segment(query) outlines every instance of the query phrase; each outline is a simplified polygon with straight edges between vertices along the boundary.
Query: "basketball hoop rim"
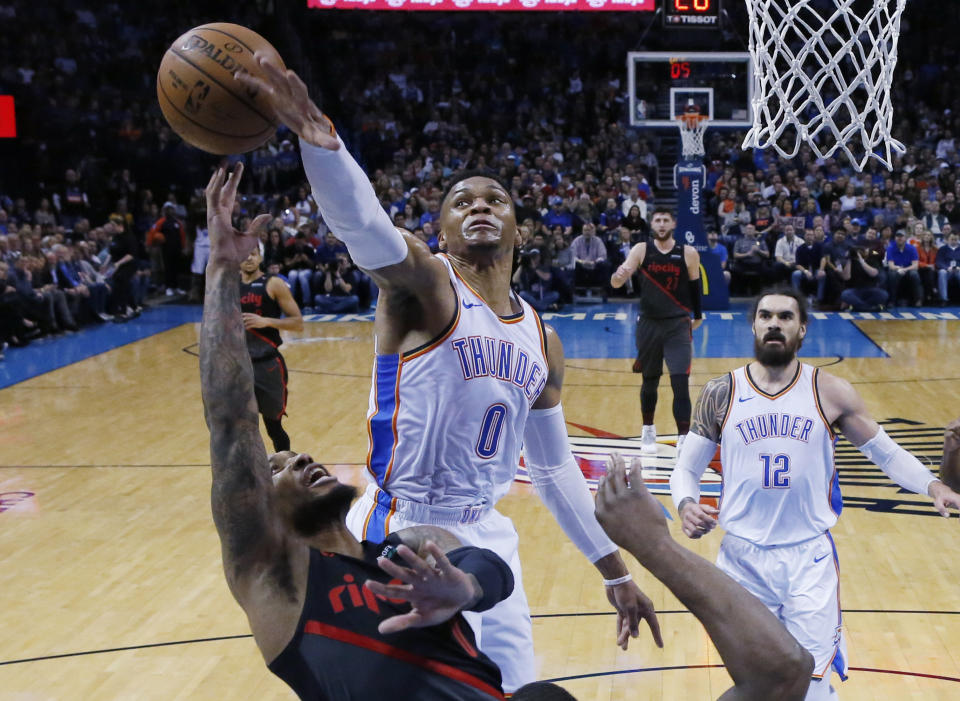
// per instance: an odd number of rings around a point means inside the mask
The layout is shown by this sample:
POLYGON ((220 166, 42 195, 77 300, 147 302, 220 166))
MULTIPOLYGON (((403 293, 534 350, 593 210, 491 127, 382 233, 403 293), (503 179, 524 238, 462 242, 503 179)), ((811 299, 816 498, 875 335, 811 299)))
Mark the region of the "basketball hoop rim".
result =
POLYGON ((705 123, 711 121, 709 116, 698 114, 681 114, 675 117, 681 130, 695 130, 705 123))

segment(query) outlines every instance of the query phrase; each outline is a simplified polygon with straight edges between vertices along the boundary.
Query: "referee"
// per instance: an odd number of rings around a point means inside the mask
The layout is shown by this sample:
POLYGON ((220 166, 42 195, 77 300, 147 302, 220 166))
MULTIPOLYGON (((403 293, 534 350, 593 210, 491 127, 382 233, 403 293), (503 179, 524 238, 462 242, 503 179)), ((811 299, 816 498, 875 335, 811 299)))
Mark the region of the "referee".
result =
POLYGON ((241 264, 240 301, 248 351, 253 362, 256 402, 267 432, 277 453, 290 450, 290 440, 281 423, 286 408, 288 375, 285 360, 278 350, 282 342, 279 330, 303 331, 302 314, 287 285, 280 277, 264 274, 261 269, 262 256, 258 247, 254 247, 250 254, 241 264))
POLYGON ((638 352, 632 371, 643 374, 640 395, 643 426, 641 441, 641 454, 657 454, 655 419, 658 386, 664 360, 669 370, 674 397, 673 411, 678 433, 677 448, 678 452, 689 430, 692 407, 689 392, 689 375, 692 357, 692 331, 702 324, 700 270, 700 258, 694 247, 677 243, 674 237, 676 222, 673 212, 665 208, 657 208, 652 215, 651 226, 653 238, 651 243, 643 242, 636 244, 611 278, 612 288, 620 288, 639 268, 641 275, 641 295, 636 337, 638 352))

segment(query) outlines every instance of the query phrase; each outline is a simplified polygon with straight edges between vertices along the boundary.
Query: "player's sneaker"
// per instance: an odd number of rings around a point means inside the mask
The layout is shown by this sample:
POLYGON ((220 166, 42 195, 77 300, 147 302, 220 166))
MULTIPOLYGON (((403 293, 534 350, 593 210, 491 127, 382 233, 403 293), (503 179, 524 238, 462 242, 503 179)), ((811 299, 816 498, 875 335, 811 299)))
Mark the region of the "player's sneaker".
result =
POLYGON ((642 431, 640 453, 647 455, 655 455, 658 451, 658 447, 656 439, 656 429, 654 425, 644 425, 642 431))

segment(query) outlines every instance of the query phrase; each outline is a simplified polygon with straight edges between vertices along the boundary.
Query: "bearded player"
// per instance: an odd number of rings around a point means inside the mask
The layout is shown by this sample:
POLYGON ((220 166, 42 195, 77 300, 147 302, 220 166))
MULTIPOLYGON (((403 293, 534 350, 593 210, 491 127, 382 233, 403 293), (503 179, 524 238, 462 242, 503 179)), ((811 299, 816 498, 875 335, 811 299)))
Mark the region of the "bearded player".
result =
POLYGON ((678 243, 674 238, 676 222, 673 212, 665 208, 657 208, 652 215, 651 224, 654 240, 636 244, 611 278, 611 286, 618 289, 639 269, 641 273, 640 313, 637 320, 636 341, 638 352, 633 371, 642 374, 640 395, 642 419, 641 454, 657 454, 657 445, 654 418, 658 395, 658 387, 664 363, 668 370, 673 391, 673 412, 678 434, 677 447, 679 452, 690 426, 691 406, 689 391, 689 378, 692 356, 692 332, 702 324, 700 265, 699 255, 694 247, 678 243))
POLYGON ((766 605, 815 659, 815 666, 806 700, 837 698, 829 681, 832 670, 846 679, 847 663, 839 600, 839 564, 830 530, 843 507, 833 455, 838 431, 899 485, 912 492, 930 495, 938 512, 949 517, 948 507, 960 508, 960 497, 889 437, 868 413, 863 400, 848 381, 801 362, 795 357, 807 330, 806 299, 790 286, 765 291, 755 301, 751 314, 756 361, 707 383, 698 400, 693 425, 670 480, 672 495, 686 535, 698 539, 719 524, 726 530, 716 564, 766 605), (699 503, 699 480, 720 445, 723 470, 723 495, 718 509, 699 503))

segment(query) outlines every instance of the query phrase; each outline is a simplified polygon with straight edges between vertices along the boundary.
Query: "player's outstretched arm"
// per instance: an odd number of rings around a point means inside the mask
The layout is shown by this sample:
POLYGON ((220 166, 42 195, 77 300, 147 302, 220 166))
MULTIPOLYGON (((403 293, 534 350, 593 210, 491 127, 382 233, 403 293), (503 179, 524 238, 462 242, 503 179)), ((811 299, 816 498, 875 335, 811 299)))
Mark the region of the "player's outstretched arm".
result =
POLYGON ((427 247, 412 245, 416 240, 412 235, 396 229, 381 205, 367 176, 342 144, 331 121, 310 98, 306 86, 294 71, 279 67, 265 52, 256 52, 255 56, 264 77, 239 72, 235 77, 247 87, 262 92, 279 119, 299 136, 304 169, 311 186, 313 197, 324 220, 339 239, 345 243, 354 262, 371 276, 380 288, 428 292, 441 281, 446 285, 446 273, 442 264, 431 255, 427 247))
POLYGON ((623 286, 643 262, 645 254, 646 243, 642 242, 633 246, 628 254, 626 259, 611 276, 611 286, 614 288, 619 288, 623 286))
POLYGON ((923 465, 917 458, 893 441, 884 430, 870 415, 862 398, 848 381, 820 370, 818 374, 820 400, 826 414, 850 442, 900 486, 915 493, 928 495, 934 500, 934 508, 944 517, 949 517, 951 508, 960 509, 960 496, 923 465))
POLYGON ((955 491, 960 491, 960 418, 953 421, 946 427, 943 450, 943 455, 939 473, 941 481, 951 489, 955 491))
POLYGON ((545 325, 549 370, 546 386, 529 414, 524 430, 524 457, 532 481, 539 495, 567 536, 594 565, 603 577, 607 599, 618 611, 616 635, 617 644, 626 650, 630 637, 639 637, 639 619, 645 619, 657 645, 663 647, 659 625, 652 602, 633 581, 614 543, 604 534, 594 515, 594 502, 584 477, 571 451, 561 404, 564 363, 563 347, 555 331, 545 325))
POLYGON ((628 551, 678 598, 704 625, 736 685, 722 699, 749 699, 758 701, 803 699, 813 671, 814 660, 761 602, 712 564, 679 545, 670 537, 661 505, 646 488, 641 477, 639 460, 634 462, 635 477, 631 479, 621 456, 614 455, 599 486, 596 505, 596 518, 613 541, 628 551))
POLYGON ((240 603, 244 604, 246 585, 257 565, 280 555, 279 538, 270 508, 272 489, 266 453, 260 435, 252 366, 247 349, 239 296, 239 265, 257 243, 256 232, 270 220, 267 214, 254 220, 249 232, 241 233, 232 227, 231 214, 243 166, 239 164, 228 179, 222 169, 214 173, 206 190, 211 252, 206 274, 206 289, 199 351, 202 395, 206 422, 209 430, 212 474, 212 508, 215 525, 221 541, 223 562, 228 585, 240 603))
POLYGON ((699 503, 700 491, 699 486, 701 478, 714 456, 720 440, 721 428, 729 406, 731 391, 731 379, 730 374, 709 380, 701 392, 694 411, 691 429, 670 479, 671 495, 680 517, 683 531, 690 538, 697 539, 707 534, 716 527, 718 511, 715 507, 699 503))

